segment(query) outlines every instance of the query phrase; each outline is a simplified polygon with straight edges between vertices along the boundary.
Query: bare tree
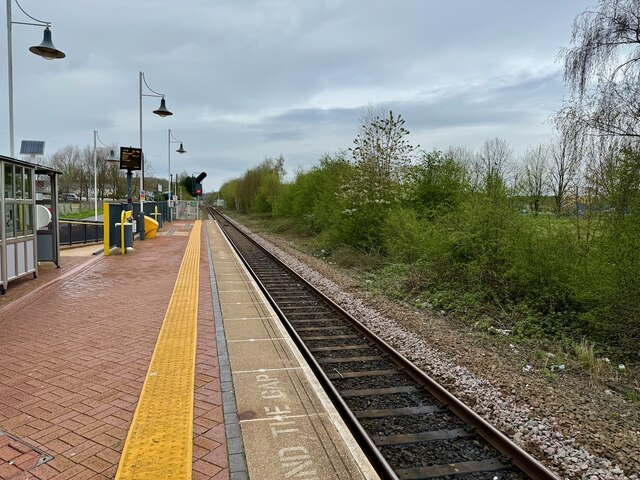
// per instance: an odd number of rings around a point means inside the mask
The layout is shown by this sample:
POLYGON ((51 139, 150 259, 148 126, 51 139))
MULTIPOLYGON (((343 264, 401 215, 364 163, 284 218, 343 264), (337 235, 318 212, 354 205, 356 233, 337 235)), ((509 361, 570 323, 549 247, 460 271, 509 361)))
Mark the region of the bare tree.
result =
POLYGON ((580 160, 583 152, 584 134, 573 125, 567 125, 559 131, 551 147, 551 166, 549 174, 549 179, 550 187, 554 197, 556 213, 560 214, 565 203, 572 190, 575 186, 576 176, 580 166, 580 160))
POLYGON ((480 174, 484 187, 488 186, 491 181, 497 180, 504 183, 507 176, 512 170, 512 163, 513 151, 506 141, 497 137, 485 141, 479 153, 479 160, 480 174))
POLYGON ((543 144, 528 148, 523 155, 523 164, 522 173, 520 176, 520 186, 524 195, 528 196, 530 209, 535 214, 539 213, 542 199, 544 198, 548 183, 549 153, 550 146, 543 144))
POLYGON ((452 158, 455 162, 459 164, 464 168, 471 191, 477 191, 481 188, 482 182, 482 170, 480 156, 470 148, 466 147, 450 146, 445 153, 445 157, 452 158))
POLYGON ((610 194, 613 189, 611 177, 616 165, 622 146, 621 141, 608 137, 591 138, 585 149, 585 177, 586 187, 591 190, 595 197, 605 197, 610 194))
POLYGON ((93 147, 87 146, 82 149, 80 160, 78 175, 79 173, 78 181, 79 191, 81 198, 87 198, 87 200, 94 197, 88 193, 93 189, 94 170, 93 153, 93 147))
POLYGON ((576 122, 582 127, 586 127, 597 134, 630 137, 640 137, 638 122, 640 115, 640 4, 637 0, 600 0, 595 11, 585 11, 576 18, 573 28, 572 41, 573 46, 561 51, 560 56, 564 61, 564 77, 572 92, 572 96, 555 120, 561 123, 576 122))
POLYGON ((61 193, 74 192, 77 188, 79 176, 79 171, 81 160, 81 156, 79 148, 74 145, 67 145, 51 155, 48 162, 52 168, 62 173, 60 177, 60 189, 61 193))

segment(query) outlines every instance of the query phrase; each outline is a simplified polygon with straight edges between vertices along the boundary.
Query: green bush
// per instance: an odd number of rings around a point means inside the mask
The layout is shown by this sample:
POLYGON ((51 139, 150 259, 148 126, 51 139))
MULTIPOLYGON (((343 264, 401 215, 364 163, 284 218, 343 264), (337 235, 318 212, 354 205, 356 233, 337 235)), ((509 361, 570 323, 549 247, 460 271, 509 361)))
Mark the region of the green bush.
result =
POLYGON ((514 221, 506 235, 503 247, 504 255, 508 260, 504 278, 505 289, 509 298, 515 302, 524 300, 528 305, 532 305, 543 314, 566 310, 573 307, 571 287, 582 260, 578 242, 569 226, 554 219, 531 216, 521 216, 514 221))
POLYGON ((275 211, 276 215, 290 217, 306 232, 316 234, 331 229, 339 220, 344 209, 343 200, 339 194, 344 183, 350 174, 352 167, 341 155, 332 156, 326 156, 320 161, 320 165, 308 171, 299 172, 293 182, 287 185, 275 211))
POLYGON ((391 212, 386 218, 382 226, 382 230, 381 234, 383 241, 384 250, 393 262, 411 263, 416 261, 423 256, 428 239, 426 233, 425 225, 418 219, 417 214, 414 210, 406 209, 398 209, 391 212))

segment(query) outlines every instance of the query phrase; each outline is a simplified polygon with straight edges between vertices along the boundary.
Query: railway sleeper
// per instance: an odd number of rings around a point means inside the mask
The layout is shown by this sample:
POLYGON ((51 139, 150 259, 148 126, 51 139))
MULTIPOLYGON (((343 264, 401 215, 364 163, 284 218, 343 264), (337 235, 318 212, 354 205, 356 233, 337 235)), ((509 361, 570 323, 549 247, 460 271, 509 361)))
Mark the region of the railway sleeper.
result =
POLYGON ((310 324, 319 322, 326 323, 337 323, 344 326, 345 322, 343 320, 334 318, 319 318, 317 319, 296 319, 295 322, 297 324, 310 324))
POLYGON ((301 300, 297 298, 289 301, 283 301, 277 302, 281 309, 287 308, 288 305, 303 306, 308 307, 323 306, 322 303, 317 300, 312 299, 306 300, 301 300))
POLYGON ((306 292, 307 290, 303 287, 298 284, 285 284, 274 286, 269 286, 265 280, 261 279, 262 282, 265 286, 271 295, 283 294, 291 294, 300 295, 300 291, 306 292))
POLYGON ((491 472, 512 469, 511 463, 504 463, 503 459, 492 458, 478 461, 473 461, 423 467, 400 469, 396 470, 399 479, 404 480, 414 480, 434 478, 450 476, 470 473, 491 472))
POLYGON ((410 434, 384 435, 376 435, 370 437, 378 446, 398 445, 431 441, 436 441, 448 439, 477 437, 476 433, 465 428, 429 431, 410 434))
POLYGON ((269 291, 269 294, 278 304, 283 303, 289 303, 312 302, 318 302, 318 298, 308 293, 302 293, 298 292, 292 293, 287 291, 283 291, 279 292, 269 291))
POLYGON ((262 283, 268 288, 279 289, 284 289, 288 290, 295 289, 301 289, 305 287, 298 283, 292 282, 291 280, 275 281, 270 278, 263 278, 259 275, 258 275, 261 279, 262 283))
POLYGON ((290 320, 301 321, 328 321, 339 322, 343 325, 348 325, 347 323, 341 320, 334 317, 327 316, 325 312, 311 312, 307 314, 301 313, 293 313, 285 312, 285 316, 290 320))
POLYGON ((335 323, 338 325, 343 325, 352 326, 343 321, 334 317, 334 318, 327 317, 307 318, 300 318, 295 315, 287 315, 287 320, 294 322, 297 324, 312 323, 316 322, 331 323, 335 323))
POLYGON ((277 283, 281 279, 289 283, 291 278, 289 274, 283 273, 279 273, 275 272, 271 268, 270 271, 253 268, 254 272, 259 275, 269 275, 268 281, 272 283, 277 283))
POLYGON ((422 389, 418 387, 412 386, 400 386, 398 387, 377 388, 371 389, 345 390, 339 392, 342 397, 364 397, 378 395, 386 395, 402 393, 413 393, 421 391, 422 389))
MULTIPOLYGON (((370 348, 370 344, 360 344, 356 345, 342 345, 336 346, 316 347, 312 347, 308 350, 313 353, 349 350, 360 350, 370 348)), ((397 373, 397 371, 393 370, 387 370, 391 372, 397 373)), ((362 373, 361 371, 357 373, 362 373)))
POLYGON ((335 373, 327 373, 328 378, 332 380, 347 379, 370 377, 385 376, 396 375, 399 373, 395 370, 381 370, 367 371, 345 372, 336 371, 335 373))
POLYGON ((354 415, 358 418, 378 418, 400 416, 404 416, 424 414, 435 413, 442 413, 449 410, 442 403, 437 405, 425 405, 412 407, 408 407, 388 409, 376 409, 353 411, 354 415))
POLYGON ((348 357, 332 358, 332 357, 317 359, 318 363, 323 364, 345 363, 354 362, 367 362, 379 360, 383 360, 385 357, 376 355, 377 356, 362 356, 348 357))
POLYGON ((285 306, 279 305, 280 310, 287 314, 292 314, 302 316, 308 316, 324 314, 325 315, 333 315, 335 319, 335 313, 328 308, 321 306, 313 306, 313 309, 306 305, 289 306, 285 306))
POLYGON ((308 337, 300 336, 303 341, 314 341, 329 340, 333 340, 340 339, 338 340, 359 339, 363 337, 360 335, 354 335, 348 334, 350 335, 341 335, 319 336, 310 336, 308 337))
POLYGON ((296 331, 300 332, 313 331, 339 330, 348 329, 353 328, 351 327, 346 325, 342 326, 330 325, 329 326, 325 326, 319 327, 316 326, 312 327, 296 327, 296 331))

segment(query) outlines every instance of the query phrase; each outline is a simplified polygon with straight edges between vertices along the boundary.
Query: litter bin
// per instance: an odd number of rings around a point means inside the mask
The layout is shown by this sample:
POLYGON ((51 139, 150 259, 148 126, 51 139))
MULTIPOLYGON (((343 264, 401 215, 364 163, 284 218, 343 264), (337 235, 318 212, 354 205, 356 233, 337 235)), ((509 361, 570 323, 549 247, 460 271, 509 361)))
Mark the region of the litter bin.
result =
POLYGON ((145 238, 151 239, 155 238, 159 226, 158 222, 149 216, 144 216, 144 222, 145 238))
MULTIPOLYGON (((133 247, 134 232, 135 222, 124 222, 124 236, 125 248, 133 247)), ((116 242, 116 247, 122 248, 122 243, 121 239, 122 237, 120 229, 123 223, 116 223, 115 226, 117 227, 116 242)))

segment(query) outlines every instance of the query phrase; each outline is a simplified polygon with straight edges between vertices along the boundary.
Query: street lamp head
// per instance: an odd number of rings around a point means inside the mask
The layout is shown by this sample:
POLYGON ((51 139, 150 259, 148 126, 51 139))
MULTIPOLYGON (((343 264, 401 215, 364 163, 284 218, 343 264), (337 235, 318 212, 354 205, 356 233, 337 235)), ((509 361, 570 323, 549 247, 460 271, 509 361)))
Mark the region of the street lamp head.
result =
POLYGON ((176 152, 182 154, 186 153, 186 151, 183 147, 183 145, 181 141, 179 149, 176 150, 176 152))
POLYGON ((106 160, 109 162, 118 162, 118 158, 115 155, 115 153, 113 149, 112 150, 111 148, 110 153, 106 160))
POLYGON ((153 111, 153 113, 160 116, 160 117, 164 117, 172 115, 173 113, 166 108, 165 102, 165 98, 163 97, 162 96, 160 107, 156 110, 153 111))
POLYGON ((48 60, 65 58, 66 55, 61 51, 55 48, 52 42, 51 36, 51 32, 48 26, 44 29, 44 37, 42 43, 39 45, 30 47, 29 50, 33 53, 42 57, 48 60))

